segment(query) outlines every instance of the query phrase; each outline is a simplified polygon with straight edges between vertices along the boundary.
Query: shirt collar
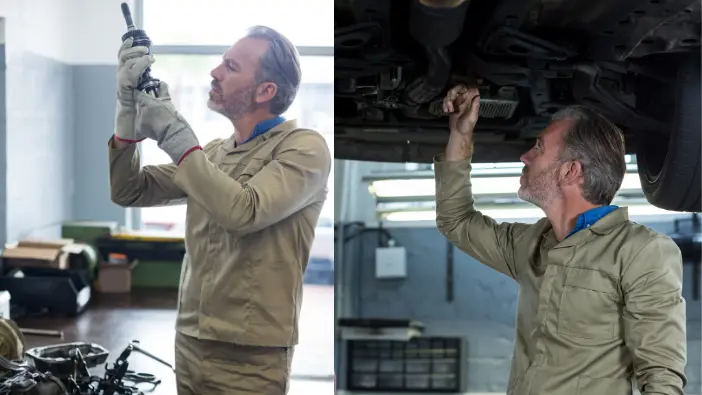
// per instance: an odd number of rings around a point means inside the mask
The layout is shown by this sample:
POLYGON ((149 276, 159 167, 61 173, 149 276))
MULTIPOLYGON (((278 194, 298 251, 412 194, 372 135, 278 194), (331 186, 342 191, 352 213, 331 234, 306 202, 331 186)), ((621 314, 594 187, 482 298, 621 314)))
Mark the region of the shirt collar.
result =
POLYGON ((259 123, 255 126, 251 135, 245 141, 237 145, 242 145, 253 139, 258 136, 263 134, 282 123, 285 122, 285 118, 281 116, 276 116, 278 117, 268 119, 263 121, 259 123))
POLYGON ((587 211, 583 213, 578 216, 575 228, 568 234, 567 238, 579 231, 589 227, 594 224, 607 215, 615 210, 617 210, 619 207, 615 205, 608 205, 594 208, 587 211))

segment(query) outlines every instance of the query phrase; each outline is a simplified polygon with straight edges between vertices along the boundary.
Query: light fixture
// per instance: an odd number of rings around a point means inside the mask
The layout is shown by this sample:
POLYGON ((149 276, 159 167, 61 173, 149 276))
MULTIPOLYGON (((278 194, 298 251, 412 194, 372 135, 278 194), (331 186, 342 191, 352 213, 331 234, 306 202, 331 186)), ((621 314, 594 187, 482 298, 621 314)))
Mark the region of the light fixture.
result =
MULTIPOLYGON (((436 213, 434 209, 428 209, 426 210, 379 212, 379 218, 385 221, 396 222, 431 221, 436 221, 436 213)), ((479 210, 482 214, 490 217, 496 220, 507 219, 518 219, 541 218, 545 216, 542 210, 538 208, 524 208, 506 209, 493 209, 479 210)), ((651 205, 633 205, 628 207, 628 216, 669 215, 679 215, 682 213, 660 209, 651 205)))
MULTIPOLYGON (((435 196, 435 180, 432 178, 400 179, 380 179, 369 182, 369 191, 374 197, 379 198, 418 197, 435 196)), ((520 177, 506 176, 501 177, 471 177, 472 191, 474 195, 514 194, 518 191, 520 183, 520 177)), ((638 174, 634 173, 627 173, 624 177, 620 192, 628 191, 631 192, 641 192, 641 184, 638 174)))

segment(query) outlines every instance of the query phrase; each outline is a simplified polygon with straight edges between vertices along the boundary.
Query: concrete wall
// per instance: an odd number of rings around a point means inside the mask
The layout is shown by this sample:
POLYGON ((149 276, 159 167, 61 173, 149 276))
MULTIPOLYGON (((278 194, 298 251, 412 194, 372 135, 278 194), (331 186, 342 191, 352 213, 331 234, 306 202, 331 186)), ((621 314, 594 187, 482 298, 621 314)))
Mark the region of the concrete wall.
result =
POLYGON ((5 185, 0 194, 0 243, 23 237, 59 237, 59 224, 65 219, 88 219, 124 221, 124 211, 109 202, 106 176, 107 168, 104 149, 113 127, 116 56, 121 34, 126 31, 120 10, 120 0, 0 0, 0 16, 3 20, 2 39, 4 46, 0 60, 5 73, 0 83, 0 155, 0 185, 5 185), (79 18, 79 12, 90 17, 79 18))
MULTIPOLYGON (((350 278, 353 298, 348 302, 359 317, 408 318, 423 322, 429 335, 463 336, 469 344, 465 371, 469 392, 504 392, 506 388, 514 339, 514 324, 518 287, 513 280, 481 264, 458 250, 454 250, 454 302, 448 302, 446 298, 446 270, 447 242, 436 229, 426 228, 388 228, 395 242, 407 249, 408 278, 401 280, 377 280, 374 276, 375 261, 374 250, 378 244, 377 232, 368 232, 347 244, 344 266, 355 268, 352 274, 340 271, 350 278)), ((701 305, 699 300, 693 300, 691 292, 692 286, 691 267, 686 265, 684 292, 687 303, 688 331, 688 365, 686 371, 690 381, 685 394, 700 394, 700 354, 702 350, 700 320, 701 305)), ((345 384, 344 364, 338 361, 337 369, 341 386, 345 384)), ((672 229, 665 224, 648 224, 657 231, 668 232, 672 229)))

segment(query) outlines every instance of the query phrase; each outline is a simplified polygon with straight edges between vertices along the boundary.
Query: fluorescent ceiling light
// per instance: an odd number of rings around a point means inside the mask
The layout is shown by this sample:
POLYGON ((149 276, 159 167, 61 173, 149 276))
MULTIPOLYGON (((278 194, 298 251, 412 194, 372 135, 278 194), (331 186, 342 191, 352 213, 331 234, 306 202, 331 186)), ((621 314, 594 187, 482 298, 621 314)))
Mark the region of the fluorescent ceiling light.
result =
MULTIPOLYGON (((435 182, 433 178, 427 178, 425 179, 397 179, 379 180, 371 182, 369 186, 369 190, 372 195, 379 198, 426 196, 435 196, 435 182)), ((472 179, 472 191, 474 195, 489 194, 513 194, 517 192, 520 184, 519 177, 493 177, 489 178, 477 177, 472 179)), ((635 173, 627 173, 625 176, 620 190, 630 190, 641 191, 641 186, 639 176, 635 173)))
MULTIPOLYGON (((480 210, 481 213, 495 219, 512 219, 541 218, 545 216, 542 210, 538 208, 522 208, 518 209, 500 209, 480 210)), ((436 221, 436 214, 434 210, 425 210, 423 211, 408 211, 388 212, 382 214, 382 219, 386 221, 398 222, 415 221, 436 221)), ((650 205, 642 205, 640 206, 628 206, 629 216, 666 215, 679 215, 682 213, 664 210, 650 205)))

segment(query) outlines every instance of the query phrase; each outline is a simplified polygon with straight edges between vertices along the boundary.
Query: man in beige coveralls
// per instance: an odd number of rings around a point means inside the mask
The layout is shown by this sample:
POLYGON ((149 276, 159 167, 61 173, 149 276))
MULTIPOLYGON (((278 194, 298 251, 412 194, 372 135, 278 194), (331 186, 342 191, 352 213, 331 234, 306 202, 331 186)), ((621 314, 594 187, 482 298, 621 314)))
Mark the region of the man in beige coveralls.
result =
POLYGON ((671 239, 641 225, 629 221, 627 209, 610 205, 621 184, 625 171, 623 136, 617 128, 601 116, 583 107, 572 107, 561 111, 540 135, 536 145, 521 157, 525 165, 520 182, 519 197, 543 209, 547 216, 532 225, 516 223, 499 223, 475 210, 470 177, 474 127, 478 119, 479 97, 477 90, 458 85, 449 92, 444 102, 444 110, 450 113, 450 136, 446 152, 435 157, 435 168, 438 229, 456 246, 474 258, 517 281, 520 286, 514 352, 507 394, 517 395, 623 395, 632 393, 632 378, 642 394, 682 395, 686 379, 686 327, 685 304, 681 294, 682 261, 679 249, 671 239))
POLYGON ((202 148, 191 128, 170 102, 167 84, 161 82, 159 98, 135 91, 140 74, 154 62, 144 48, 130 48, 130 41, 121 48, 118 74, 118 103, 115 136, 109 142, 111 195, 114 202, 125 207, 144 207, 187 202, 185 250, 179 294, 175 349, 178 395, 281 395, 287 393, 293 349, 298 340, 298 324, 302 299, 303 278, 321 209, 326 197, 326 185, 331 167, 331 155, 322 135, 312 130, 298 127, 295 120, 285 121, 280 115, 289 108, 299 88, 301 76, 298 54, 289 40, 267 27, 255 27, 224 54, 221 64, 211 71, 212 85, 208 107, 233 121, 234 131, 230 138, 214 140, 202 148), (173 160, 172 164, 140 167, 139 153, 135 143, 146 138, 154 139, 173 160))

